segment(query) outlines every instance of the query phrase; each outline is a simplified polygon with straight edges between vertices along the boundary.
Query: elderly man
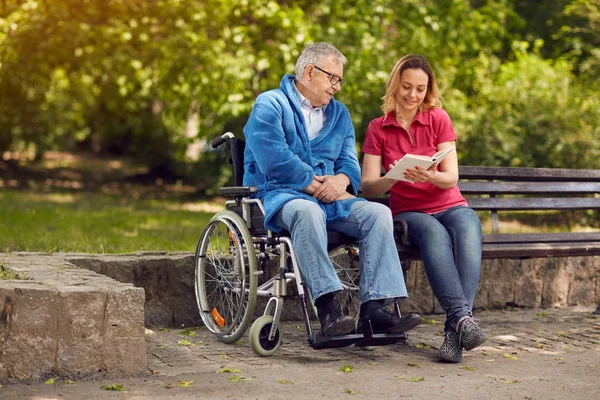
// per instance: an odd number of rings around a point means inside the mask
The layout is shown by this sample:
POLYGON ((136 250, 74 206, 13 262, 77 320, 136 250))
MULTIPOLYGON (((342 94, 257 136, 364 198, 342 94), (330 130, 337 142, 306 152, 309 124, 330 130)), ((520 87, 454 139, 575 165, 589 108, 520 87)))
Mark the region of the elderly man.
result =
POLYGON ((266 212, 265 226, 275 232, 289 230, 304 281, 317 309, 322 335, 329 336, 348 334, 355 330, 354 318, 342 315, 336 308, 333 296, 343 289, 327 253, 327 228, 358 239, 360 254, 360 315, 357 332, 361 333, 366 330, 366 324, 369 319, 374 333, 396 333, 408 331, 421 323, 420 315, 409 314, 400 318, 386 307, 386 300, 398 297, 407 297, 407 293, 393 236, 393 225, 390 210, 385 206, 356 197, 360 181, 360 169, 356 154, 354 129, 347 107, 333 98, 344 83, 343 75, 346 58, 338 49, 328 43, 316 43, 306 47, 298 59, 294 75, 287 74, 282 78, 279 89, 270 90, 258 96, 244 130, 246 139, 244 185, 259 186, 257 196, 263 203, 266 212))

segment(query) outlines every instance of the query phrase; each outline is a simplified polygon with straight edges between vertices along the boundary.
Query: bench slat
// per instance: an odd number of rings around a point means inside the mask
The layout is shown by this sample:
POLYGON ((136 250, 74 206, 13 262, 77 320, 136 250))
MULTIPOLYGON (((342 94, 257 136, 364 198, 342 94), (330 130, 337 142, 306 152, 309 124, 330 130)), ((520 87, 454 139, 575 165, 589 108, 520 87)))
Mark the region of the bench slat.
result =
POLYGON ((483 244, 504 243, 523 243, 544 243, 577 242, 600 242, 600 231, 598 232, 568 232, 546 233, 532 233, 492 234, 487 234, 483 235, 483 244))
POLYGON ((498 258, 532 258, 582 256, 600 255, 600 242, 593 242, 583 246, 581 242, 563 242, 559 243, 530 243, 520 244, 504 243, 484 244, 482 257, 487 259, 498 258))
POLYGON ((459 173, 460 179, 508 180, 511 181, 585 181, 596 182, 600 181, 600 170, 576 169, 550 168, 507 167, 466 166, 459 166, 459 173))
POLYGON ((600 209, 600 198, 481 198, 469 197, 467 200, 469 206, 476 210, 488 210, 492 209, 499 210, 550 210, 589 209, 600 209))
POLYGON ((459 188, 464 195, 473 194, 541 194, 548 195, 577 193, 578 194, 587 194, 600 193, 600 182, 502 182, 487 182, 459 181, 459 188))

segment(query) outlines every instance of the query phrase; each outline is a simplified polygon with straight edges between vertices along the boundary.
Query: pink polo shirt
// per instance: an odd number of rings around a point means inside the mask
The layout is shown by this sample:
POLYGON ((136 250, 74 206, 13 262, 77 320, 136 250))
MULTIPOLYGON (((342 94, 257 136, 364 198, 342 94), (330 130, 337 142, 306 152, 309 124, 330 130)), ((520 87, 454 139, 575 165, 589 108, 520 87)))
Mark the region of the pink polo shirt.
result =
MULTIPOLYGON (((407 131, 396 121, 394 111, 373 120, 369 125, 362 148, 363 153, 381 156, 386 170, 392 162, 401 158, 407 153, 426 155, 430 156, 437 152, 437 144, 453 141, 457 138, 450 119, 446 111, 440 108, 433 108, 426 112, 419 111, 411 124, 411 130, 415 144, 411 144, 407 131)), ((457 185, 450 189, 441 189, 429 183, 414 183, 399 181, 390 189, 390 207, 393 215, 407 211, 417 211, 432 214, 460 205, 468 206, 457 185)))

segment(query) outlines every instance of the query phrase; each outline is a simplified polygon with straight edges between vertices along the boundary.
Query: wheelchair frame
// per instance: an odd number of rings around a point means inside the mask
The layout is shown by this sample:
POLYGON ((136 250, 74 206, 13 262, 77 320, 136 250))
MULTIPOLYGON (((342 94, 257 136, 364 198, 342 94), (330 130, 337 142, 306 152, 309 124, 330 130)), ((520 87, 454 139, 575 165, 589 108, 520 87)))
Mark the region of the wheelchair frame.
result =
MULTIPOLYGON (((259 189, 252 186, 242 186, 244 142, 228 131, 211 142, 214 149, 228 141, 230 152, 230 162, 233 166, 236 186, 219 188, 219 194, 234 198, 225 202, 226 210, 216 214, 206 226, 199 239, 195 259, 195 291, 200 315, 207 328, 220 340, 226 343, 232 343, 238 340, 245 334, 256 307, 256 297, 268 298, 264 313, 251 324, 249 336, 252 349, 259 356, 272 356, 281 345, 282 339, 280 324, 285 299, 288 295, 288 285, 295 282, 302 309, 309 345, 315 349, 343 347, 354 344, 361 347, 390 344, 406 340, 407 333, 375 334, 369 324, 364 334, 355 333, 337 336, 326 336, 312 329, 309 313, 307 296, 290 235, 274 233, 264 227, 264 209, 260 200, 249 197, 259 189), (279 272, 258 286, 256 279, 264 273, 268 260, 279 257, 279 272)), ((336 298, 340 307, 358 315, 359 307, 358 267, 354 267, 358 257, 356 240, 338 232, 329 232, 328 250, 331 258, 341 254, 346 265, 332 259, 335 268, 344 289, 336 298)), ((401 315, 398 299, 394 299, 394 306, 397 313, 401 315)))

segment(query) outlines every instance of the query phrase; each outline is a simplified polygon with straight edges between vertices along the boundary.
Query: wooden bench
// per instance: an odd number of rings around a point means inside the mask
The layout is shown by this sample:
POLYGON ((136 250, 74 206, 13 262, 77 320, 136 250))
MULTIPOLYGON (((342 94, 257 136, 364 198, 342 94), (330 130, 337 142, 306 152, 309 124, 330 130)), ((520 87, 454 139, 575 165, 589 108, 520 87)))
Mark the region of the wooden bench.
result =
MULTIPOLYGON (((483 258, 511 258, 516 259, 546 257, 587 256, 600 256, 600 230, 559 232, 527 233, 500 232, 500 214, 514 216, 517 211, 552 211, 567 214, 569 223, 587 226, 582 217, 589 217, 598 225, 598 212, 600 208, 600 170, 506 167, 493 167, 459 166, 459 186, 469 205, 483 217, 485 212, 491 213, 492 233, 483 234, 483 258)), ((420 255, 410 244, 407 227, 405 221, 395 221, 395 234, 400 257, 405 262, 420 259, 420 255)), ((370 200, 389 205, 388 198, 375 198, 370 200)), ((600 304, 595 312, 600 313, 600 304)))

